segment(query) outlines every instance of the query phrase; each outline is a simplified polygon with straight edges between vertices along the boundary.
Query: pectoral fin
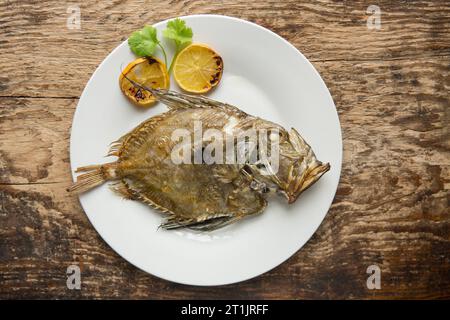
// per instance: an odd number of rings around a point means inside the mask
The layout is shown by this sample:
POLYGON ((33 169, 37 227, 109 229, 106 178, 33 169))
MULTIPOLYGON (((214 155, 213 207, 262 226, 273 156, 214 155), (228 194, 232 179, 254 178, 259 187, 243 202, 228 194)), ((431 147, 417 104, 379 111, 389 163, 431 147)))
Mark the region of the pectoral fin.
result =
POLYGON ((170 217, 163 223, 159 226, 167 230, 182 228, 187 228, 199 231, 212 231, 223 227, 236 221, 238 218, 231 215, 219 215, 221 214, 199 221, 192 219, 181 219, 174 216, 170 217))

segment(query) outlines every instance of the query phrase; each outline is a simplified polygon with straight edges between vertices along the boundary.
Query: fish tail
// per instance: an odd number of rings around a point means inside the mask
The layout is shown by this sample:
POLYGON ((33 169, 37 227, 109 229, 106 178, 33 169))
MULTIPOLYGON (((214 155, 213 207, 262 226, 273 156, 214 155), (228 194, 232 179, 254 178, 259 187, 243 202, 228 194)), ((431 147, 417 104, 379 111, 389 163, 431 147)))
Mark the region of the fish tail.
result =
POLYGON ((76 172, 85 172, 78 176, 76 182, 66 190, 69 192, 82 193, 91 189, 103 183, 108 180, 116 178, 116 173, 117 163, 115 162, 99 165, 93 165, 85 166, 77 168, 76 172))

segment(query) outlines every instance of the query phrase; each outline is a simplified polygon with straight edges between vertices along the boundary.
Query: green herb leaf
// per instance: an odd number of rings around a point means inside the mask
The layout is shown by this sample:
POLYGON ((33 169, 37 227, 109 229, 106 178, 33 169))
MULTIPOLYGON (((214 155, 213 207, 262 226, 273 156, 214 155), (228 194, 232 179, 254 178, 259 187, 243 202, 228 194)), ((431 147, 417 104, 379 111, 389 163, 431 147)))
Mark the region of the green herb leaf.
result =
POLYGON ((159 45, 159 41, 157 37, 157 30, 153 27, 148 25, 140 30, 133 32, 129 38, 128 41, 130 48, 136 55, 141 56, 148 56, 152 55, 155 51, 157 46, 159 45))
POLYGON ((185 21, 178 18, 172 20, 167 23, 167 28, 163 32, 164 37, 175 41, 178 50, 180 50, 183 46, 192 42, 193 32, 191 28, 186 25, 185 21))
POLYGON ((185 21, 181 20, 180 18, 176 18, 176 19, 169 21, 165 30, 163 30, 163 36, 174 41, 176 45, 176 51, 172 59, 169 69, 169 74, 171 71, 173 66, 173 62, 174 62, 179 53, 184 47, 192 42, 193 32, 191 28, 186 25, 185 21))

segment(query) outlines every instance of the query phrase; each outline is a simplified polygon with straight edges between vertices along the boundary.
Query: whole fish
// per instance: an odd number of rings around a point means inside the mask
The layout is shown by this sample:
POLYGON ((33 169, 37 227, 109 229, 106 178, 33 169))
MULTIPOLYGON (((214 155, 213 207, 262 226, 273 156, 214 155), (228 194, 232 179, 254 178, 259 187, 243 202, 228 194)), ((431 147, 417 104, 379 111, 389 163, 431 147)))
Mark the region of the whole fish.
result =
POLYGON ((250 115, 231 105, 200 96, 189 95, 167 90, 144 87, 129 79, 136 86, 151 93, 155 98, 168 106, 168 111, 150 118, 112 144, 108 155, 119 157, 115 162, 78 168, 75 172, 84 172, 67 191, 82 193, 109 180, 116 180, 110 187, 123 198, 140 201, 164 213, 167 217, 161 225, 164 229, 187 228, 203 231, 208 231, 223 227, 248 216, 262 213, 266 207, 268 195, 274 193, 285 197, 289 203, 295 202, 300 195, 330 169, 330 164, 318 161, 312 149, 293 127, 289 132, 278 124, 250 115), (200 157, 211 150, 211 144, 219 142, 218 132, 222 134, 226 142, 209 153, 211 159, 224 158, 232 161, 214 161, 200 157), (251 130, 261 133, 257 139, 249 138, 239 139, 241 133, 251 130), (215 132, 214 138, 202 136, 196 138, 199 128, 204 132, 215 132), (174 136, 174 132, 184 132, 186 141, 180 143, 174 136), (267 156, 257 156, 263 148, 267 156), (239 156, 241 161, 235 161, 239 156))

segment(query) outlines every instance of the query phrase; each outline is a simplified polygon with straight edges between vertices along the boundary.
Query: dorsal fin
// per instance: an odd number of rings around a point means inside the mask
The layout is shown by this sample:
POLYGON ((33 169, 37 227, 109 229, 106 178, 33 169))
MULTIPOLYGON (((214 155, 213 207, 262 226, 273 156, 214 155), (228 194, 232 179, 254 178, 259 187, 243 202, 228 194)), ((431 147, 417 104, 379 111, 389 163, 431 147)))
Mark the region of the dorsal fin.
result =
POLYGON ((214 100, 204 96, 200 95, 192 95, 181 93, 175 91, 164 89, 160 89, 150 88, 142 85, 130 79, 126 75, 122 75, 135 86, 141 89, 148 91, 154 95, 157 100, 162 102, 169 108, 173 110, 179 109, 198 108, 217 108, 221 109, 225 111, 230 111, 242 115, 246 115, 246 113, 238 108, 232 105, 214 100))

